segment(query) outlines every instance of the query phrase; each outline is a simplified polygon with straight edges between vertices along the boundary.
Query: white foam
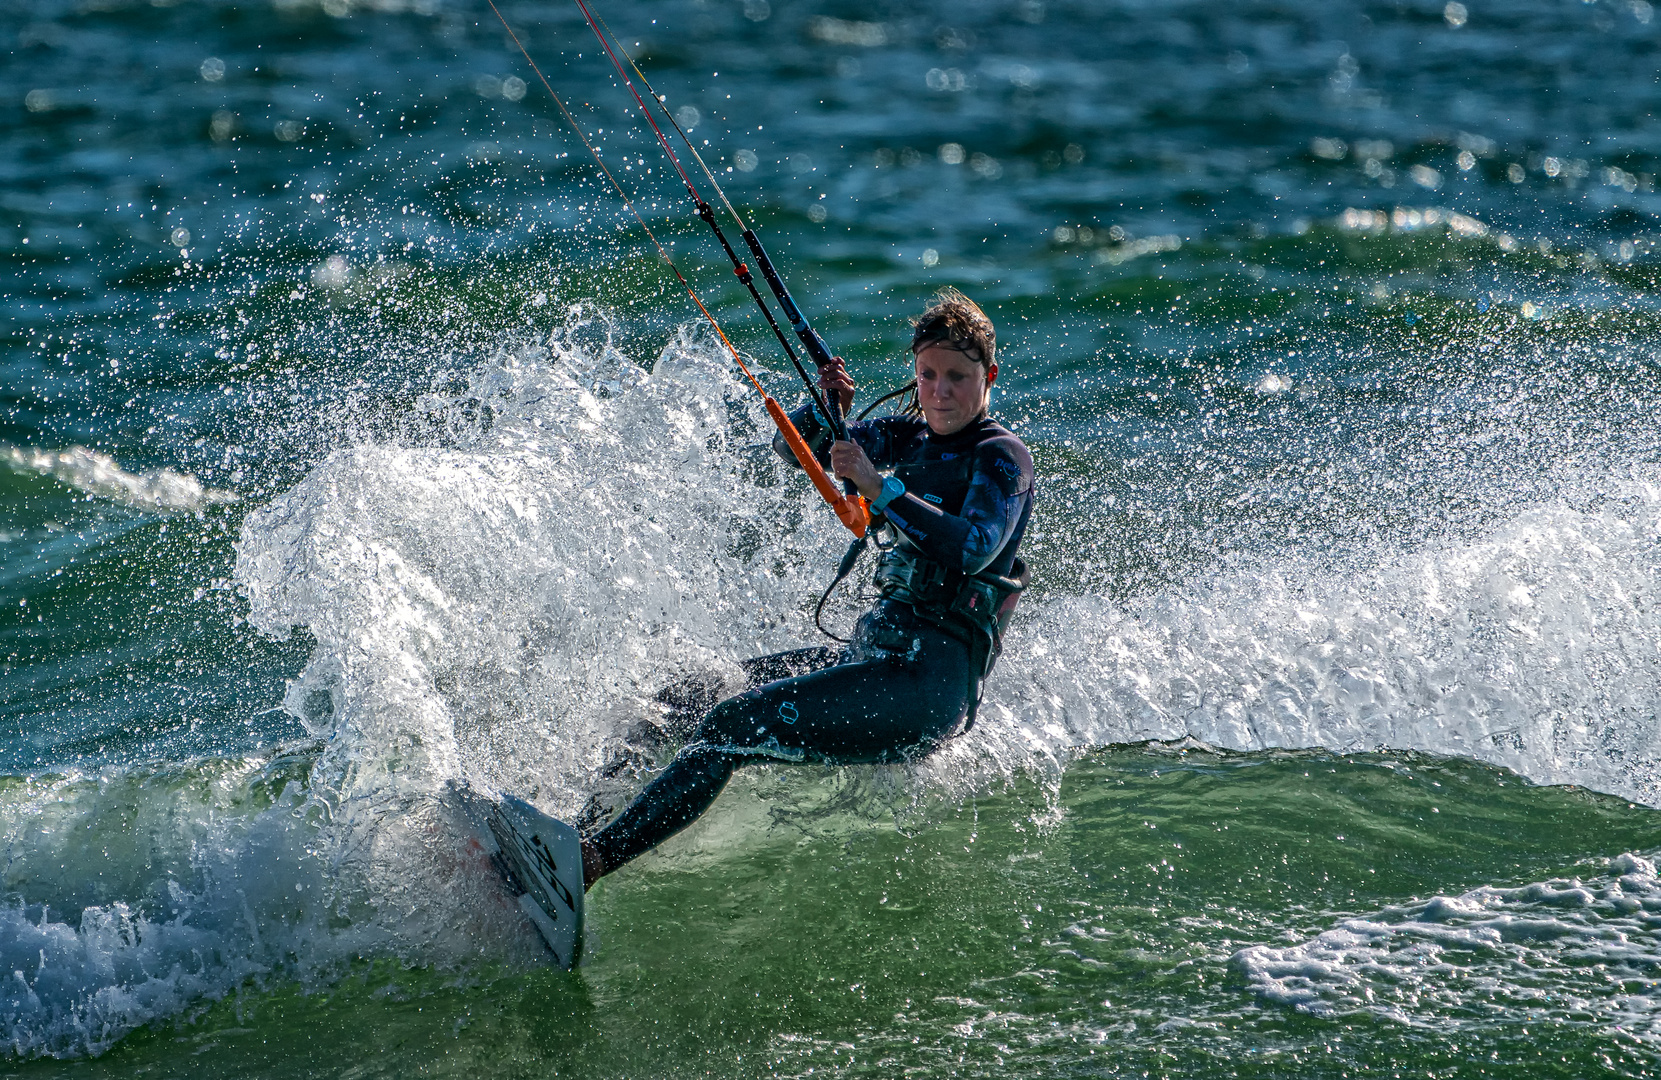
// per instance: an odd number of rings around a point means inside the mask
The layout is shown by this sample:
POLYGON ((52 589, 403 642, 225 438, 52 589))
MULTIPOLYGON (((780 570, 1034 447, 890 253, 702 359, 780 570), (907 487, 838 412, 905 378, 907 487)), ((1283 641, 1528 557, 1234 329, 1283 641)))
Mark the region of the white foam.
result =
POLYGON ((1395 748, 1469 757, 1510 768, 1541 784, 1577 784, 1661 805, 1655 701, 1661 700, 1661 594, 1661 474, 1648 469, 1607 481, 1609 496, 1595 513, 1558 503, 1531 508, 1483 538, 1431 546, 1408 555, 1380 552, 1382 563, 1336 574, 1325 565, 1289 557, 1223 568, 1201 585, 1122 608, 1095 597, 1061 597, 1027 608, 1012 631, 974 738, 949 747, 944 768, 1005 771, 1025 759, 1064 759, 1069 747, 1190 738, 1231 750, 1320 747, 1343 751, 1395 748))
POLYGON ((1490 1025, 1494 1016, 1516 1016, 1528 1022, 1592 1025, 1652 1043, 1661 1037, 1661 1000, 1653 993, 1661 960, 1661 887, 1653 860, 1630 852, 1608 861, 1602 872, 1587 879, 1559 879, 1510 888, 1484 887, 1456 896, 1390 907, 1370 917, 1349 919, 1308 941, 1287 948, 1253 947, 1236 953, 1232 961, 1254 991, 1266 1000, 1322 1016, 1370 1013, 1406 1024, 1452 1031, 1469 1024, 1490 1025))
POLYGON ((338 806, 283 778, 284 763, 252 758, 146 770, 28 780, 0 796, 7 892, 16 899, 0 910, 0 1051, 20 1057, 97 1055, 137 1027, 223 996, 248 980, 277 976, 309 983, 329 980, 356 956, 388 956, 439 966, 475 962, 480 955, 520 963, 543 952, 499 886, 483 850, 461 842, 467 831, 434 803, 381 799, 375 805, 338 806), (373 834, 360 826, 367 816, 382 821, 373 834))
POLYGON ((197 511, 211 505, 234 502, 239 497, 233 492, 205 487, 194 477, 165 467, 133 473, 125 470, 109 455, 78 446, 62 450, 41 450, 0 443, 0 461, 16 472, 48 477, 79 491, 116 501, 144 511, 171 513, 197 511))

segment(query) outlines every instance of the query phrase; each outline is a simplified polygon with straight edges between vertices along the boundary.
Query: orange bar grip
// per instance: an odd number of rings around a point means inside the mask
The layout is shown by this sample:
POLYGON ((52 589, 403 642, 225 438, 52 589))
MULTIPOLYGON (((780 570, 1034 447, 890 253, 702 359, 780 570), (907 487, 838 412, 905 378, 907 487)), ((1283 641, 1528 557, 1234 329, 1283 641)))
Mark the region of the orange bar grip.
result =
POLYGON ((863 499, 851 499, 841 492, 814 456, 801 435, 777 401, 769 395, 764 395, 764 402, 768 412, 820 495, 832 506, 842 523, 857 537, 863 537, 871 520, 863 499))

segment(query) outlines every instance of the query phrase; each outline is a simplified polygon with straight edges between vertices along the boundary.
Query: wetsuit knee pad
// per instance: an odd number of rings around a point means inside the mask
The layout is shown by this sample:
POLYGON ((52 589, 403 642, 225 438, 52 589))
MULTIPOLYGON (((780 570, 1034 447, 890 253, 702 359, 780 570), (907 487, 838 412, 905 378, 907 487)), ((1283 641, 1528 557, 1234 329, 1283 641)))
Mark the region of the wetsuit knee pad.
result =
POLYGON ((693 733, 694 742, 712 746, 746 746, 762 737, 757 729, 762 726, 757 720, 759 697, 753 693, 744 693, 717 703, 702 719, 693 733))

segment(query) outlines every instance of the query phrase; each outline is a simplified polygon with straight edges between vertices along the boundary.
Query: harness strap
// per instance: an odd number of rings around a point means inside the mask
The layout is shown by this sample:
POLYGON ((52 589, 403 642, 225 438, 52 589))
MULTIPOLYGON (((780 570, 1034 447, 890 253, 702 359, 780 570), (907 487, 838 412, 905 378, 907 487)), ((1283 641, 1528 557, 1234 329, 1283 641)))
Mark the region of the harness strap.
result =
POLYGON ((893 549, 886 553, 877 570, 876 583, 885 597, 908 605, 918 618, 966 645, 969 650, 969 707, 963 733, 972 729, 984 691, 984 683, 1002 650, 1002 632, 1013 613, 1016 600, 1030 577, 1023 561, 1014 560, 1014 577, 984 572, 972 576, 951 570, 917 553, 893 549))

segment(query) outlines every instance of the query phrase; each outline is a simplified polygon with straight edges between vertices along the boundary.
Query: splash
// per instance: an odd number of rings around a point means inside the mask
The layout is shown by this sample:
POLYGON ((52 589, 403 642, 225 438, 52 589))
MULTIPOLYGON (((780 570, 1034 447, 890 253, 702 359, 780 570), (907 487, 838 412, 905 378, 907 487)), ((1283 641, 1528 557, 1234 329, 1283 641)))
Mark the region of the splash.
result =
POLYGON ((291 712, 309 718, 308 701, 327 699, 330 707, 312 729, 332 739, 323 765, 344 795, 370 795, 389 789, 435 792, 455 778, 529 794, 557 813, 572 814, 605 768, 619 739, 659 715, 649 697, 688 666, 732 675, 737 658, 800 641, 802 596, 793 574, 828 558, 836 521, 809 517, 800 482, 787 481, 762 444, 764 417, 705 340, 683 333, 672 340, 648 372, 617 350, 605 318, 580 307, 550 339, 503 348, 459 395, 429 397, 419 404, 443 446, 364 446, 331 455, 297 487, 247 519, 239 546, 237 576, 249 596, 254 624, 274 634, 304 624, 318 641, 313 659, 288 696, 291 712))
MULTIPOLYGON (((453 778, 523 793, 558 815, 575 813, 628 746, 659 719, 652 695, 690 670, 732 679, 738 659, 817 640, 804 613, 813 591, 801 578, 835 559, 836 527, 767 449, 765 421, 710 342, 682 331, 647 370, 619 352, 604 315, 579 307, 549 339, 505 346, 460 393, 422 401, 431 444, 366 446, 333 454, 293 490, 246 520, 237 566, 255 624, 276 635, 306 625, 319 644, 286 704, 329 741, 327 786, 349 797, 438 790, 453 778)), ((1661 804, 1652 702, 1661 697, 1655 570, 1661 563, 1661 476, 1642 467, 1596 480, 1602 494, 1580 506, 1564 498, 1522 510, 1486 534, 1429 544, 1409 553, 1379 546, 1341 561, 1291 552, 1222 562, 1193 583, 1125 606, 1095 595, 1053 595, 1022 610, 974 730, 904 775, 913 800, 962 793, 1033 771, 1056 778, 1080 749, 1137 741, 1191 739, 1234 751, 1321 746, 1342 752, 1393 748, 1467 757, 1510 768, 1539 783, 1581 785, 1661 804)))
POLYGON ((1373 565, 1342 570, 1289 556, 1226 567, 1198 586, 1123 608, 1089 597, 1057 597, 1031 611, 1011 633, 1011 649, 992 681, 977 740, 950 749, 941 768, 1006 772, 1025 759, 1064 761, 1070 747, 1189 738, 1230 750, 1322 747, 1342 752, 1394 748, 1465 757, 1508 767, 1538 783, 1582 785, 1653 805, 1661 804, 1655 702, 1661 698, 1656 571, 1661 561, 1661 474, 1641 467, 1623 479, 1605 479, 1605 494, 1592 509, 1560 502, 1528 509, 1484 537, 1432 546, 1373 565))

